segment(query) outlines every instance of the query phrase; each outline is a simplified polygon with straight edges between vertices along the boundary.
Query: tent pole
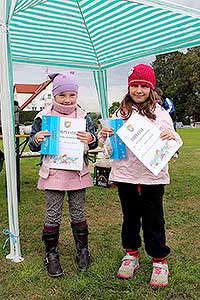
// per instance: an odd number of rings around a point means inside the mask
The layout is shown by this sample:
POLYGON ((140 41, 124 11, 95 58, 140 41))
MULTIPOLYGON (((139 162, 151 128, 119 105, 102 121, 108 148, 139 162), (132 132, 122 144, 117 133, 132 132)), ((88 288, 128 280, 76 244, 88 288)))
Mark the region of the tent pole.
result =
POLYGON ((101 69, 97 71, 93 71, 93 76, 95 83, 96 88, 99 102, 100 105, 102 118, 108 118, 109 114, 108 113, 108 102, 107 83, 107 71, 105 70, 101 70, 101 69))
POLYGON ((5 157, 6 175, 7 190, 8 206, 9 226, 9 230, 6 230, 10 240, 10 253, 5 257, 15 262, 20 262, 24 259, 21 256, 19 235, 18 212, 17 186, 16 169, 15 135, 14 124, 14 100, 13 91, 12 68, 12 64, 10 47, 9 36, 9 30, 8 26, 11 4, 11 0, 2 0, 0 3, 0 23, 0 41, 1 39, 0 51, 1 65, 0 74, 1 90, 0 88, 1 102, 1 120, 2 124, 3 144, 5 157))

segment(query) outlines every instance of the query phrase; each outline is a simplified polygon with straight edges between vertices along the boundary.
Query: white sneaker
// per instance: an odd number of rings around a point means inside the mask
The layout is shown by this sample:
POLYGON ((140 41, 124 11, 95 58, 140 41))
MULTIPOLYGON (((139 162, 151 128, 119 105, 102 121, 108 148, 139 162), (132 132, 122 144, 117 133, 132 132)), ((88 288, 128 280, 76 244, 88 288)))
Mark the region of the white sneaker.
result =
POLYGON ((126 279, 132 278, 134 276, 134 272, 140 267, 139 262, 139 258, 128 254, 127 254, 123 257, 122 262, 122 263, 117 273, 117 277, 119 278, 126 279))
POLYGON ((167 286, 168 284, 168 280, 169 272, 167 263, 153 263, 153 269, 151 277, 150 284, 152 286, 167 286))

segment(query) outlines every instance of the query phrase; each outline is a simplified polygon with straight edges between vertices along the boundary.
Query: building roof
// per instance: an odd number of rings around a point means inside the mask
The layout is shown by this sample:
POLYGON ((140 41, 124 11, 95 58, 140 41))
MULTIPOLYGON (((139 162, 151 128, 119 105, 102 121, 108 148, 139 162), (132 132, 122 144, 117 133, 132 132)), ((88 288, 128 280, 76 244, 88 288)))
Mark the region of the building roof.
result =
POLYGON ((16 92, 19 93, 27 93, 25 94, 33 93, 31 94, 35 93, 35 92, 39 87, 41 85, 37 84, 15 84, 14 87, 16 92))
POLYGON ((14 86, 17 93, 31 93, 32 95, 21 105, 20 110, 23 110, 28 104, 32 102, 32 100, 44 90, 51 82, 51 80, 48 80, 40 84, 15 84, 15 86, 14 86))

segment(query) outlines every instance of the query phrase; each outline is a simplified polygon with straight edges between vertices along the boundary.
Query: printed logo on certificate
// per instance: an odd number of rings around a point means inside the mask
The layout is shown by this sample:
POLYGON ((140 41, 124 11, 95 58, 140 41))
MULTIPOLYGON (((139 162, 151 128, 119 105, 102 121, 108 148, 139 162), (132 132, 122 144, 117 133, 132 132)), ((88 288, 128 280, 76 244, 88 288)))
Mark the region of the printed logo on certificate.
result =
POLYGON ((161 140, 160 135, 161 131, 154 125, 148 121, 142 116, 135 112, 124 124, 117 132, 119 136, 126 145, 141 162, 156 176, 160 173, 160 172, 165 166, 171 158, 182 145, 182 141, 178 142, 174 140, 161 140))
POLYGON ((79 131, 86 131, 86 119, 74 119, 56 116, 42 116, 42 130, 48 130, 52 136, 46 138, 41 147, 41 154, 50 155, 49 166, 51 168, 57 169, 76 170, 82 170, 83 166, 84 143, 77 139, 76 133, 79 131))

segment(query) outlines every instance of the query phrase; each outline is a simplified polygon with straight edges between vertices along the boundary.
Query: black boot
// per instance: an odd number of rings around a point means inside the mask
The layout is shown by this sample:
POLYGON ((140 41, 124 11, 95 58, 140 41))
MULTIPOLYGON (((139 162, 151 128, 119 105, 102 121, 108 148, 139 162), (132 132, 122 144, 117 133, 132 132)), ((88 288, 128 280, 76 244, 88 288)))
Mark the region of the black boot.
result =
POLYGON ((52 277, 58 277, 62 275, 63 273, 60 263, 59 258, 59 254, 57 248, 59 236, 59 231, 53 232, 44 232, 43 230, 43 234, 42 239, 44 241, 46 249, 45 263, 47 267, 48 275, 52 277))
POLYGON ((90 253, 88 249, 88 227, 85 221, 80 223, 73 223, 71 224, 73 235, 75 241, 77 252, 77 253, 76 257, 79 268, 82 271, 86 271, 89 265, 90 261, 90 253), (80 225, 81 223, 81 227, 80 225))

